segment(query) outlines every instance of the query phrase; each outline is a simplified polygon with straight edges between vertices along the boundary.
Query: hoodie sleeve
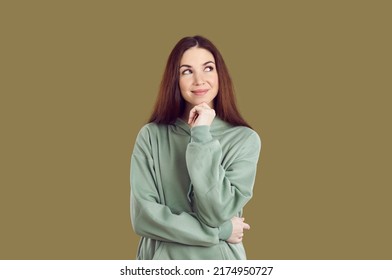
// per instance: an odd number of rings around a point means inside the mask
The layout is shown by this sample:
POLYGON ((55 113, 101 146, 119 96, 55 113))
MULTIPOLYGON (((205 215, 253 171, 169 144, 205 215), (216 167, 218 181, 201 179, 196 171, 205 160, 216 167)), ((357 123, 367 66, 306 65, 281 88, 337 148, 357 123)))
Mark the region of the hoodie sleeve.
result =
POLYGON ((230 236, 232 228, 231 222, 224 222, 220 225, 216 227, 211 227, 199 221, 197 217, 192 213, 183 212, 179 214, 172 213, 169 207, 160 203, 160 195, 157 187, 148 129, 142 129, 137 138, 131 160, 131 220, 134 231, 139 235, 157 240, 169 242, 175 242, 188 245, 205 246, 210 246, 219 243, 220 239, 225 240, 230 236))
POLYGON ((208 126, 196 126, 191 129, 191 141, 188 145, 186 153, 186 158, 187 166, 193 187, 194 197, 194 210, 197 214, 198 218, 204 223, 212 227, 217 226, 237 215, 242 209, 252 196, 261 144, 258 134, 251 129, 251 133, 244 133, 244 138, 241 143, 231 147, 231 151, 235 153, 235 159, 224 169, 221 164, 223 159, 222 150, 220 143, 217 139, 213 139, 208 126))

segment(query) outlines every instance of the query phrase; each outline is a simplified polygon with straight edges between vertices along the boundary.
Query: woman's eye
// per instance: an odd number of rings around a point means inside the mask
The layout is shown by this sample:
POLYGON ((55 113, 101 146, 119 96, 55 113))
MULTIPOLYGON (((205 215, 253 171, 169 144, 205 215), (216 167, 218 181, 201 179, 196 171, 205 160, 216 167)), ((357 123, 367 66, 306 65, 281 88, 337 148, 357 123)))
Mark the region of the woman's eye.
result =
POLYGON ((213 71, 214 68, 211 66, 207 66, 205 69, 206 73, 207 72, 213 71))
POLYGON ((193 72, 189 69, 187 69, 183 71, 182 74, 185 75, 190 74, 193 72))

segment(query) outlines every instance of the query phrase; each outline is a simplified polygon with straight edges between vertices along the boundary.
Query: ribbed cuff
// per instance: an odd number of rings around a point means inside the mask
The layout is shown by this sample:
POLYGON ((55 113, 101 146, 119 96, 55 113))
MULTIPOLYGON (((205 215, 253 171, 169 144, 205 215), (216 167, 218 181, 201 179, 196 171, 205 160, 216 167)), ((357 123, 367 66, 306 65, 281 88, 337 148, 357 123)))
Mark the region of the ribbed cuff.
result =
POLYGON ((203 126, 196 126, 191 128, 191 134, 192 142, 196 142, 203 143, 210 141, 213 139, 211 134, 210 131, 210 126, 206 125, 201 125, 203 126))
POLYGON ((219 239, 222 240, 226 240, 231 236, 233 228, 231 220, 228 221, 222 224, 219 228, 219 239))

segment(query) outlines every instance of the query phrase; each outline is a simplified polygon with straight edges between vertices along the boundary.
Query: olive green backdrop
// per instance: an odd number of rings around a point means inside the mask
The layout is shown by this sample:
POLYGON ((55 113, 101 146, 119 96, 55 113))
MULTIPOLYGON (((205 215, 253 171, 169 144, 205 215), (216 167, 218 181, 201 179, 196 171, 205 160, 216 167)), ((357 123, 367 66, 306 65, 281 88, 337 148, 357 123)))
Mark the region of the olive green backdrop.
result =
POLYGON ((253 200, 246 206, 244 215, 253 228, 244 236, 249 259, 392 259, 391 186, 392 135, 391 130, 391 5, 387 1, 60 1, 0 1, 1 94, 0 259, 133 259, 136 253, 138 238, 132 231, 129 212, 129 160, 137 132, 146 121, 151 111, 168 54, 176 42, 183 36, 201 34, 211 39, 221 51, 231 71, 241 112, 262 138, 263 145, 253 200))

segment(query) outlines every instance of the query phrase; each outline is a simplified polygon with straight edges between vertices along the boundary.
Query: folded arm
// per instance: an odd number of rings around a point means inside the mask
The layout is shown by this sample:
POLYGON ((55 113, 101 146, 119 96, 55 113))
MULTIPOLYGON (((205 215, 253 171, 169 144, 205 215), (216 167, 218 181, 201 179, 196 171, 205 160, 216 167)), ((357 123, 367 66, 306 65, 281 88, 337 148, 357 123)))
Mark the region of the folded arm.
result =
POLYGON ((225 170, 222 165, 222 149, 219 141, 213 138, 209 131, 209 126, 194 126, 191 131, 191 143, 188 144, 186 155, 187 166, 193 187, 195 202, 195 211, 199 219, 204 223, 212 227, 217 226, 237 215, 249 200, 252 196, 261 144, 259 137, 255 132, 249 133, 242 142, 240 147, 236 147, 238 151, 233 161, 225 170))

